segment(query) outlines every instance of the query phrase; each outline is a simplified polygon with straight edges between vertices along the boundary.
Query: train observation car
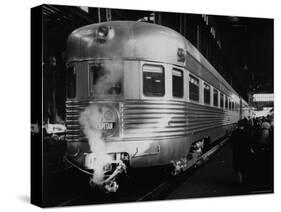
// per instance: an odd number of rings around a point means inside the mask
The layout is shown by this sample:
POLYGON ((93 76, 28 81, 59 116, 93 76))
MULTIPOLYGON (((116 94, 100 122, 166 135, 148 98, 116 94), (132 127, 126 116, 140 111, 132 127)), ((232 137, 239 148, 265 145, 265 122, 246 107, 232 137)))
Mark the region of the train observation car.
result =
MULTIPOLYGON (((125 21, 115 21, 89 25, 78 29, 70 34, 67 43, 67 99, 66 103, 67 147, 65 158, 73 166, 90 175, 90 184, 99 186, 109 192, 117 190, 118 186, 117 182, 118 176, 130 168, 170 165, 172 174, 176 174, 192 165, 192 161, 199 157, 207 146, 218 139, 230 134, 234 125, 242 116, 242 100, 234 90, 199 52, 194 46, 181 35, 173 30, 163 26, 141 22, 125 21)), ((243 99, 243 105, 247 103, 243 99)))

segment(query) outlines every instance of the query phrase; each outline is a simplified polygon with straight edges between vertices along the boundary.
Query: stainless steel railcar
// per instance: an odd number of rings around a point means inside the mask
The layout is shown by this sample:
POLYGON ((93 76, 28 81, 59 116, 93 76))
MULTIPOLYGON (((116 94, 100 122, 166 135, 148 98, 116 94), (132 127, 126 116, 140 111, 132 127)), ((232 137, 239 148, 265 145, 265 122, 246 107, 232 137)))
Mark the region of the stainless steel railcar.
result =
POLYGON ((123 21, 114 21, 90 25, 77 29, 69 36, 67 44, 67 63, 68 81, 66 109, 67 135, 67 146, 66 159, 69 163, 92 176, 103 170, 102 179, 90 181, 93 183, 101 185, 109 191, 115 191, 117 187, 115 180, 117 175, 129 167, 145 167, 172 164, 174 168, 174 174, 190 166, 193 160, 200 155, 204 146, 230 133, 234 125, 242 116, 242 100, 234 90, 190 42, 177 32, 163 26, 141 22, 123 21), (99 163, 99 157, 107 162, 99 163), (99 141, 101 145, 94 145, 99 141))

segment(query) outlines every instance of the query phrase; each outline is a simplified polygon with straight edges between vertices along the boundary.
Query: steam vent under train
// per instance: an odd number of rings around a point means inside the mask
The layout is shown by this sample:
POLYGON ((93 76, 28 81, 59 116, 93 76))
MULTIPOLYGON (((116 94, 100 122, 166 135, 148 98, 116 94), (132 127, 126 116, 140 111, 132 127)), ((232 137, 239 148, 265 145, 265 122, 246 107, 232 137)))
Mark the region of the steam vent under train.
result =
POLYGON ((181 35, 173 30, 163 26, 141 22, 125 21, 115 21, 89 25, 78 29, 70 34, 67 43, 67 70, 68 80, 66 108, 67 136, 68 145, 65 159, 78 169, 91 175, 91 183, 102 186, 109 191, 114 191, 118 188, 117 177, 131 167, 135 168, 165 165, 174 165, 174 174, 179 168, 187 167, 192 159, 200 154, 205 142, 210 143, 224 136, 231 131, 234 123, 238 121, 246 110, 242 110, 242 99, 190 42, 181 35), (205 98, 199 94, 209 95, 209 104, 205 104, 205 98))

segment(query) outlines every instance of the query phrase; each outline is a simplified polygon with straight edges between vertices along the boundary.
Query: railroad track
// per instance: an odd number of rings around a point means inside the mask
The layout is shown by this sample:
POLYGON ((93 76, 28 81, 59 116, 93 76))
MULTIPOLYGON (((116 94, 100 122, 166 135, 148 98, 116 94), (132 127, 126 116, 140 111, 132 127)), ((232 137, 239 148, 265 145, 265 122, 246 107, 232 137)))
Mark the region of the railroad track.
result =
POLYGON ((199 160, 191 167, 188 170, 181 174, 177 176, 168 179, 163 182, 158 186, 151 191, 146 194, 138 199, 137 201, 146 201, 159 200, 163 200, 165 196, 166 196, 172 192, 175 188, 185 181, 190 176, 200 167, 206 163, 211 157, 212 156, 225 145, 229 138, 230 137, 227 137, 222 140, 218 141, 216 145, 215 145, 208 151, 202 155, 200 160, 199 160))
POLYGON ((130 202, 147 201, 158 200, 162 200, 189 177, 200 167, 206 163, 217 152, 227 143, 228 137, 214 143, 216 144, 212 148, 202 155, 200 159, 190 168, 186 171, 176 176, 166 178, 163 173, 159 174, 159 170, 149 169, 144 170, 149 173, 149 178, 147 174, 143 176, 140 174, 143 170, 137 170, 132 178, 127 181, 123 183, 121 182, 120 190, 116 193, 106 194, 102 193, 97 190, 93 189, 88 186, 81 188, 81 192, 66 200, 55 204, 54 206, 64 206, 79 205, 94 204, 113 203, 130 202))

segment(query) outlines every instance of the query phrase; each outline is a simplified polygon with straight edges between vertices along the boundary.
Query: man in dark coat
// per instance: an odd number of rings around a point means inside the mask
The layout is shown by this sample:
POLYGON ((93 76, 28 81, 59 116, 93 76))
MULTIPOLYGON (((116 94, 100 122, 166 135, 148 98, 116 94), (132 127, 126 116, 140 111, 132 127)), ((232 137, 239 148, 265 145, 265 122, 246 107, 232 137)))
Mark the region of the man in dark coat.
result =
POLYGON ((234 169, 237 174, 239 178, 239 183, 243 183, 247 174, 248 168, 249 170, 249 166, 251 151, 251 145, 250 132, 247 126, 248 126, 247 120, 243 119, 238 122, 238 126, 236 130, 232 133, 232 135, 230 139, 233 147, 233 163, 234 169))

